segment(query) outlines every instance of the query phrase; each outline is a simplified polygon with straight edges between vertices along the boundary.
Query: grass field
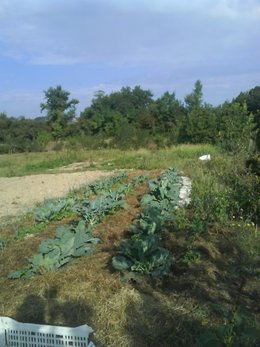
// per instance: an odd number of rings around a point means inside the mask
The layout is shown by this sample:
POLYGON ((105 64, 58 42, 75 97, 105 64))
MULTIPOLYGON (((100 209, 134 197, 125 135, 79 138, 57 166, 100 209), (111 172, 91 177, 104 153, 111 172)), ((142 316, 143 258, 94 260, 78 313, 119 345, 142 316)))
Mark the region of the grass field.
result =
POLYGON ((219 155, 219 150, 210 145, 183 145, 176 147, 168 148, 170 149, 150 151, 146 149, 142 149, 135 151, 109 150, 80 150, 74 151, 52 152, 27 153, 9 154, 0 155, 0 177, 6 177, 19 176, 42 173, 51 172, 48 170, 53 170, 66 165, 77 162, 86 162, 85 169, 97 169, 110 170, 118 168, 125 169, 165 169, 172 165, 182 168, 187 161, 197 160, 198 157, 206 153, 210 153, 213 155, 219 155))
POLYGON ((139 184, 125 197, 129 207, 106 217, 95 229, 95 235, 100 236, 101 242, 90 256, 82 257, 54 272, 46 272, 29 279, 10 280, 6 277, 10 271, 17 270, 26 264, 25 258, 33 256, 42 241, 53 236, 58 226, 78 220, 76 215, 65 215, 60 219, 39 226, 30 215, 0 228, 0 256, 0 315, 12 317, 20 321, 27 322, 75 326, 87 323, 94 329, 93 340, 97 346, 147 347, 156 346, 259 346, 259 273, 260 236, 257 228, 259 205, 259 179, 243 172, 243 158, 229 156, 213 146, 203 145, 185 145, 162 150, 149 151, 145 149, 136 151, 107 150, 58 153, 17 154, 0 156, 0 176, 11 176, 41 173, 74 162, 87 162, 88 169, 129 169, 129 181, 138 172, 148 173, 155 178, 165 169, 174 166, 192 179, 192 205, 173 212, 175 220, 167 225, 162 232, 163 246, 170 251, 174 259, 169 275, 162 278, 143 276, 140 281, 124 281, 118 272, 111 267, 111 260, 118 250, 121 239, 129 238, 129 227, 141 210, 140 199, 148 189, 147 183, 139 184), (213 156, 211 162, 200 162, 198 156, 209 153, 213 156))

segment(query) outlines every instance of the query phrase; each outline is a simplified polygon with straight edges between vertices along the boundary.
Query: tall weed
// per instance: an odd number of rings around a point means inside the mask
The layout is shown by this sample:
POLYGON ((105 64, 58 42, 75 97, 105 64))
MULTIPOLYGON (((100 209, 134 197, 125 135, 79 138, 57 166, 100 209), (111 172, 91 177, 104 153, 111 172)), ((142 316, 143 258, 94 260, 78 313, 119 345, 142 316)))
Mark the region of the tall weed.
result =
POLYGON ((193 182, 192 201, 192 206, 194 209, 194 226, 197 225, 197 227, 204 229, 210 225, 215 223, 219 223, 223 224, 227 223, 228 219, 228 212, 229 204, 228 189, 224 185, 220 184, 216 178, 210 174, 207 176, 203 176, 197 181, 193 182))

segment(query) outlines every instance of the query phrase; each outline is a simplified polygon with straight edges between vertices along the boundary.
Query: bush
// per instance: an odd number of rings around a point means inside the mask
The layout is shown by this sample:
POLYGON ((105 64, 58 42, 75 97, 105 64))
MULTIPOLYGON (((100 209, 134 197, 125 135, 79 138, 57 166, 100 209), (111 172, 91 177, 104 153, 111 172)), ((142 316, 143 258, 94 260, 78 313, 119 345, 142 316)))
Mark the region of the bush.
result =
POLYGON ((207 231, 209 226, 215 224, 215 223, 226 224, 229 218, 228 212, 230 199, 229 201, 228 191, 225 186, 219 183, 214 176, 208 175, 201 178, 199 182, 194 182, 193 186, 192 195, 192 200, 193 214, 192 221, 191 225, 194 232, 199 234, 207 231))
POLYGON ((237 218, 241 218, 254 221, 255 223, 259 223, 260 209, 260 177, 244 170, 237 170, 226 174, 223 179, 230 189, 229 197, 230 203, 229 211, 231 216, 232 215, 237 218))

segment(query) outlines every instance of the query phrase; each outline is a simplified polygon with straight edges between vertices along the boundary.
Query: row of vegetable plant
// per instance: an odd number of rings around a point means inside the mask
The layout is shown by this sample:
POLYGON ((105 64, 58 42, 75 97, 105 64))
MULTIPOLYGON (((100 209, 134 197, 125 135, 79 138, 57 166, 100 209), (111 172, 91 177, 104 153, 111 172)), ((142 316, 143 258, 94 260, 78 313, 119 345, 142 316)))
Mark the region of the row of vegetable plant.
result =
POLYGON ((127 176, 126 171, 120 171, 118 174, 104 179, 100 179, 93 182, 84 187, 84 191, 83 195, 76 194, 71 193, 65 198, 54 200, 47 200, 43 206, 35 208, 32 212, 36 222, 41 223, 46 223, 55 220, 59 220, 63 218, 67 213, 75 212, 75 205, 81 202, 92 194, 97 194, 105 192, 117 183, 123 181, 127 176))
MULTIPOLYGON (((54 271, 78 257, 89 254, 94 251, 95 245, 101 240, 93 236, 92 232, 95 225, 100 222, 106 215, 115 213, 119 209, 128 207, 124 199, 125 195, 135 184, 130 183, 122 184, 117 190, 113 192, 108 189, 108 186, 114 184, 120 180, 126 178, 125 173, 113 179, 107 180, 104 186, 100 182, 94 187, 101 186, 102 195, 95 199, 83 201, 81 205, 80 204, 73 206, 82 219, 75 225, 64 225, 57 228, 55 238, 51 239, 45 240, 40 244, 38 252, 33 258, 27 258, 28 264, 25 268, 8 274, 9 279, 16 279, 22 277, 31 277, 35 275, 50 271, 54 271), (107 190, 104 188, 106 184, 107 190)), ((145 178, 136 177, 134 181, 143 181, 145 178)), ((95 189, 96 194, 99 189, 95 189)))
POLYGON ((162 175, 158 179, 150 180, 149 185, 150 192, 141 198, 142 212, 131 227, 132 234, 131 238, 121 242, 119 252, 112 260, 112 264, 115 269, 121 271, 127 270, 131 273, 138 273, 150 275, 153 277, 161 277, 168 274, 173 263, 173 258, 169 251, 162 246, 162 233, 167 221, 172 221, 174 218, 174 210, 178 203, 180 190, 182 182, 181 178, 173 168, 170 168, 162 175))

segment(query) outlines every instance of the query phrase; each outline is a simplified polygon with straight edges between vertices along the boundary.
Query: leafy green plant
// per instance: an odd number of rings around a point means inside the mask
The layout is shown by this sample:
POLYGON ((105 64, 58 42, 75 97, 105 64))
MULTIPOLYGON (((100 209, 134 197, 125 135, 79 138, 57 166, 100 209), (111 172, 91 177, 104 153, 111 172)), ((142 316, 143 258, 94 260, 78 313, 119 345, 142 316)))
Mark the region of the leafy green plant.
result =
POLYGON ((131 271, 138 272, 142 274, 149 274, 153 277, 161 277, 168 274, 170 268, 173 262, 169 251, 159 246, 160 240, 158 235, 133 235, 130 240, 124 240, 121 242, 119 254, 118 256, 113 257, 112 263, 113 267, 117 270, 126 270, 130 269, 131 271))
POLYGON ((130 193, 133 189, 134 185, 131 183, 124 183, 126 184, 121 184, 116 191, 119 194, 126 194, 130 193))
POLYGON ((7 245, 7 241, 3 239, 0 239, 0 251, 3 251, 4 249, 7 245))
POLYGON ((210 346, 239 347, 248 347, 255 346, 259 345, 260 340, 259 337, 259 325, 250 313, 241 311, 236 308, 232 310, 222 310, 223 319, 222 323, 218 325, 216 329, 210 327, 203 330, 198 337, 196 346, 200 347, 201 346, 210 346))
POLYGON ((170 168, 160 177, 158 179, 152 180, 149 183, 150 195, 152 195, 153 196, 155 200, 160 201, 166 199, 172 202, 176 203, 179 196, 179 192, 181 185, 181 180, 174 168, 170 168))
POLYGON ((236 218, 242 217, 245 219, 254 221, 255 223, 259 223, 260 209, 260 180, 259 176, 253 174, 242 170, 233 170, 224 174, 222 178, 225 184, 229 185, 229 200, 230 198, 229 214, 238 217, 236 218))
POLYGON ((175 218, 174 208, 176 207, 178 202, 181 185, 181 180, 177 173, 174 169, 168 169, 162 176, 157 179, 149 181, 150 192, 144 195, 141 201, 141 205, 144 207, 143 214, 141 217, 141 220, 146 219, 148 223, 155 218, 153 217, 157 215, 157 222, 159 230, 161 230, 161 225, 170 220, 174 220, 175 218), (158 217, 161 221, 159 223, 158 217))
POLYGON ((143 210, 144 211, 140 213, 139 218, 135 220, 131 228, 133 234, 142 234, 146 235, 159 233, 161 232, 163 227, 166 220, 165 216, 159 208, 155 207, 149 207, 149 206, 143 210))
POLYGON ((69 262, 74 258, 89 254, 93 251, 95 245, 100 241, 99 238, 93 237, 90 227, 86 227, 85 222, 81 220, 76 227, 68 225, 61 226, 57 229, 55 238, 53 239, 44 240, 40 245, 38 254, 31 258, 28 258, 28 266, 22 270, 11 272, 7 277, 11 279, 16 279, 22 277, 30 277, 45 272, 54 271, 69 262))
POLYGON ((114 213, 116 211, 120 208, 126 208, 127 206, 124 200, 124 194, 120 193, 129 186, 125 185, 119 189, 119 192, 109 192, 93 200, 88 200, 83 202, 83 207, 77 209, 83 218, 78 224, 77 226, 65 225, 58 228, 56 232, 56 237, 53 239, 46 240, 41 243, 38 254, 31 258, 28 258, 28 265, 26 268, 10 273, 8 277, 12 279, 23 277, 29 277, 48 271, 54 271, 69 262, 74 258, 88 254, 93 250, 93 244, 99 243, 99 239, 92 236, 92 227, 99 222, 108 214, 114 213))
POLYGON ((127 205, 124 200, 124 194, 116 192, 109 192, 105 195, 103 195, 94 200, 88 200, 83 203, 83 207, 78 210, 81 216, 91 225, 95 225, 103 218, 107 215, 113 213, 117 210, 121 208, 127 208, 127 205))
POLYGON ((135 185, 143 184, 144 183, 148 181, 150 177, 150 175, 148 174, 141 174, 143 175, 139 175, 134 177, 133 178, 132 180, 135 185))
POLYGON ((187 265, 190 266, 192 263, 200 261, 202 258, 202 254, 191 246, 190 248, 189 246, 185 253, 183 257, 182 258, 182 262, 187 265))
MULTIPOLYGON (((49 222, 53 220, 59 220, 63 218, 66 213, 71 212, 76 212, 76 208, 75 205, 82 202, 92 193, 96 194, 100 193, 105 195, 108 194, 108 189, 113 185, 122 180, 128 175, 122 170, 119 174, 100 180, 95 181, 84 188, 84 192, 81 196, 75 193, 70 193, 66 198, 54 200, 50 200, 46 201, 44 205, 40 207, 35 208, 33 212, 34 217, 36 222, 43 223, 49 222)), ((129 183, 128 185, 122 185, 121 192, 124 193, 132 187, 129 183)))
POLYGON ((230 203, 229 192, 228 188, 217 180, 214 176, 208 174, 207 176, 199 177, 194 181, 192 193, 190 221, 189 226, 194 234, 202 234, 208 232, 210 226, 214 225, 215 223, 219 223, 223 225, 227 225, 229 218, 229 213, 228 211, 230 203))
POLYGON ((41 207, 35 208, 33 212, 36 222, 48 222, 53 220, 57 220, 61 219, 64 215, 65 212, 72 211, 75 204, 75 203, 74 199, 70 198, 68 199, 50 200, 46 201, 44 205, 41 207))
POLYGON ((115 269, 120 271, 127 270, 144 274, 148 274, 154 277, 161 277, 168 274, 173 261, 169 251, 161 246, 161 237, 160 235, 167 220, 174 220, 174 207, 177 203, 180 187, 181 186, 179 177, 174 169, 168 169, 162 176, 155 180, 151 180, 149 183, 150 192, 142 197, 141 203, 143 210, 131 227, 132 237, 128 240, 123 240, 120 246, 119 255, 112 258, 112 264, 115 269))
POLYGON ((120 182, 127 177, 127 173, 124 171, 120 171, 118 174, 104 179, 101 179, 89 184, 89 187, 91 191, 95 194, 102 193, 106 193, 109 188, 119 182, 120 182))

